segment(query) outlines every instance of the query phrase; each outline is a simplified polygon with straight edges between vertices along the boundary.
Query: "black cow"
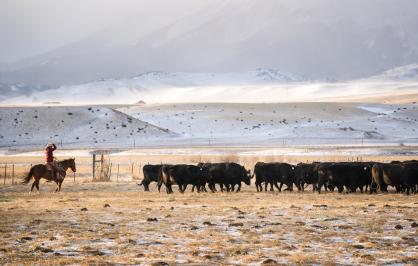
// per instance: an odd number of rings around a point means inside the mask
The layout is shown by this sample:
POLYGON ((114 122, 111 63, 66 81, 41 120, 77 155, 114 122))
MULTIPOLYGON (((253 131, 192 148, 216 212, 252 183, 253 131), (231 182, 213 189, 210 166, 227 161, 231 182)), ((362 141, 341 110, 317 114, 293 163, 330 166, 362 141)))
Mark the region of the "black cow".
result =
POLYGON ((305 185, 306 184, 311 184, 313 187, 313 189, 314 193, 317 189, 318 177, 317 169, 318 170, 319 163, 313 163, 309 164, 305 163, 299 163, 295 168, 295 184, 299 191, 304 191, 305 185))
POLYGON ((224 185, 228 192, 231 191, 235 191, 235 186, 237 186, 236 192, 239 192, 241 188, 241 182, 243 182, 247 185, 250 185, 252 176, 249 170, 247 171, 244 166, 236 163, 199 163, 198 166, 205 168, 208 172, 209 176, 208 181, 209 187, 213 193, 216 191, 215 185, 219 184, 221 188, 221 191, 224 191, 224 185))
POLYGON ((144 190, 147 191, 149 191, 149 185, 151 182, 155 182, 160 183, 158 182, 161 178, 162 165, 161 164, 157 165, 152 165, 148 164, 143 166, 143 173, 144 177, 140 184, 137 185, 142 186, 144 186, 144 190))
POLYGON ((370 193, 379 191, 384 192, 388 192, 387 188, 389 185, 395 187, 398 193, 402 191, 402 178, 403 168, 402 163, 393 162, 391 163, 377 163, 373 165, 372 170, 372 185, 371 183, 372 188, 370 193))
POLYGON ((164 165, 162 168, 162 177, 159 184, 165 183, 167 193, 172 193, 172 185, 177 184, 181 193, 185 193, 184 192, 189 184, 193 185, 197 187, 199 193, 203 183, 207 183, 208 174, 207 170, 204 168, 192 165, 181 164, 177 165, 164 165))
POLYGON ((406 193, 409 196, 410 192, 415 193, 417 192, 418 178, 418 162, 410 161, 412 162, 406 162, 402 163, 403 169, 402 175, 401 178, 401 183, 403 187, 403 189, 406 193))
POLYGON ((264 181, 265 185, 265 191, 267 191, 268 184, 270 184, 270 191, 274 191, 273 184, 280 192, 284 183, 287 185, 286 191, 287 190, 293 191, 293 183, 295 180, 294 169, 295 167, 289 164, 285 163, 271 163, 257 162, 254 168, 254 173, 256 177, 256 182, 255 180, 257 191, 263 191, 262 184, 264 181), (280 186, 277 184, 280 183, 280 186))
POLYGON ((339 193, 343 192, 345 186, 348 192, 355 192, 357 188, 360 188, 361 192, 363 192, 364 187, 371 183, 371 175, 370 173, 371 169, 370 164, 364 163, 330 163, 325 164, 320 164, 318 167, 318 189, 319 194, 323 185, 333 186, 337 187, 339 193))

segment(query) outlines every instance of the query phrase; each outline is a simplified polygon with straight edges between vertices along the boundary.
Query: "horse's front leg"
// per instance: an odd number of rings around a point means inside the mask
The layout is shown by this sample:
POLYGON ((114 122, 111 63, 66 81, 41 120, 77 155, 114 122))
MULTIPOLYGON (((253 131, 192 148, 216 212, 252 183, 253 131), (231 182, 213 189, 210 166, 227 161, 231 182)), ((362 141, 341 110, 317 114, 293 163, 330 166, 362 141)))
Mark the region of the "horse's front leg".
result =
POLYGON ((37 192, 40 193, 39 185, 40 179, 39 179, 35 181, 35 185, 37 189, 37 192))
POLYGON ((61 186, 63 182, 63 180, 59 182, 59 187, 58 192, 62 191, 61 190, 61 186))
POLYGON ((59 181, 57 181, 55 180, 56 185, 56 189, 55 189, 54 193, 57 193, 59 190, 59 181))

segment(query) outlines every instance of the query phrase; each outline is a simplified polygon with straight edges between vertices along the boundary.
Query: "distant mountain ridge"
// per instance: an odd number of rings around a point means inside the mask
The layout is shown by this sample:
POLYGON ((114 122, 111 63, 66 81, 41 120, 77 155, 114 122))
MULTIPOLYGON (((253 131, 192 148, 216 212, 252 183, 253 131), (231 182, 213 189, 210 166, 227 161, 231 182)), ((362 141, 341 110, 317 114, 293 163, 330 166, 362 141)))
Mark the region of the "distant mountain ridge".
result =
POLYGON ((416 25, 418 25, 418 8, 409 2, 381 0, 357 1, 329 1, 321 0, 313 1, 255 0, 232 0, 228 1, 214 1, 211 5, 175 20, 167 21, 161 15, 161 21, 155 19, 160 14, 159 10, 150 10, 130 19, 123 21, 87 38, 53 51, 8 65, 0 74, 0 83, 15 83, 20 82, 32 85, 47 85, 55 87, 66 85, 73 85, 104 78, 130 77, 138 73, 159 70, 171 73, 176 72, 220 73, 229 72, 242 72, 257 68, 270 69, 282 69, 315 80, 330 80, 345 81, 375 75, 386 69, 418 62, 418 39, 416 35, 416 25))
POLYGON ((404 81, 418 81, 418 64, 409 64, 411 65, 402 66, 398 67, 385 71, 379 75, 374 76, 370 77, 370 79, 383 80, 404 81))
POLYGON ((40 88, 32 89, 30 93, 25 92, 24 85, 4 87, 0 87, 0 105, 47 105, 51 103, 69 105, 104 104, 133 104, 139 102, 151 103, 190 102, 280 102, 343 101, 360 99, 369 100, 375 97, 399 96, 409 94, 418 95, 418 77, 413 75, 417 70, 417 65, 410 65, 386 71, 379 75, 368 78, 344 82, 314 81, 290 73, 272 69, 259 69, 252 71, 224 73, 195 73, 154 71, 136 75, 130 78, 116 79, 102 79, 95 81, 51 89, 40 88))

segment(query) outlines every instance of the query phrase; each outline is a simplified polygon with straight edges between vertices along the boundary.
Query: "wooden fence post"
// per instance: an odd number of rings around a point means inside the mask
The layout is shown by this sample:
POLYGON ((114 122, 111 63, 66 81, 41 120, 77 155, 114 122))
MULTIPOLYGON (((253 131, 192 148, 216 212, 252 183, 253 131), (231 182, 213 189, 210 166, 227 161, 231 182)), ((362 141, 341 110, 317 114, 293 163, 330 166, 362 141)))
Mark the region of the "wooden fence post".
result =
POLYGON ((117 169, 117 183, 118 181, 119 173, 119 169, 120 165, 118 162, 117 169))
POLYGON ((132 163, 131 168, 131 174, 133 180, 134 178, 134 163, 132 163))
POLYGON ((7 170, 7 162, 4 167, 4 184, 6 184, 6 180, 7 170))
POLYGON ((112 163, 110 163, 108 175, 109 177, 109 181, 111 181, 112 166, 112 163))
POLYGON ((94 153, 93 156, 92 155, 93 158, 92 171, 93 181, 95 178, 95 168, 96 160, 96 156, 94 153))
POLYGON ((12 164, 12 185, 14 185, 14 166, 16 165, 12 164))

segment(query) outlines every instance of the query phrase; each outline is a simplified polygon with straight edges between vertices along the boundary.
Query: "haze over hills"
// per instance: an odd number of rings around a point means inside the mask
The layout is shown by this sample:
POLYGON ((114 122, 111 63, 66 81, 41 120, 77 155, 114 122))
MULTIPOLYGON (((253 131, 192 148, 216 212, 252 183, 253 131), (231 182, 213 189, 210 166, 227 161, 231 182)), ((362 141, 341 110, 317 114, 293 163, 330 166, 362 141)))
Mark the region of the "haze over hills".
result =
POLYGON ((102 78, 128 77, 151 71, 180 72, 241 72, 261 68, 280 69, 316 80, 332 79, 337 80, 349 80, 371 76, 391 68, 418 62, 418 38, 415 33, 418 23, 418 9, 413 1, 333 1, 317 0, 313 1, 249 0, 214 1, 201 9, 176 18, 172 16, 166 19, 159 17, 160 10, 146 10, 139 15, 122 21, 84 39, 47 53, 7 65, 7 71, 3 70, 0 74, 0 82, 7 83, 23 82, 32 85, 38 84, 53 86, 77 84, 102 78))
POLYGON ((23 85, 15 85, 8 92, 6 87, 0 89, 5 91, 0 97, 0 105, 6 106, 15 105, 68 105, 113 104, 159 103, 208 102, 251 103, 284 102, 369 102, 411 103, 418 100, 418 65, 408 65, 383 72, 382 74, 363 79, 341 82, 312 81, 294 74, 271 69, 260 69, 244 72, 218 73, 149 72, 129 78, 121 79, 104 79, 86 83, 62 86, 56 89, 49 89, 41 88, 28 92, 23 85))

